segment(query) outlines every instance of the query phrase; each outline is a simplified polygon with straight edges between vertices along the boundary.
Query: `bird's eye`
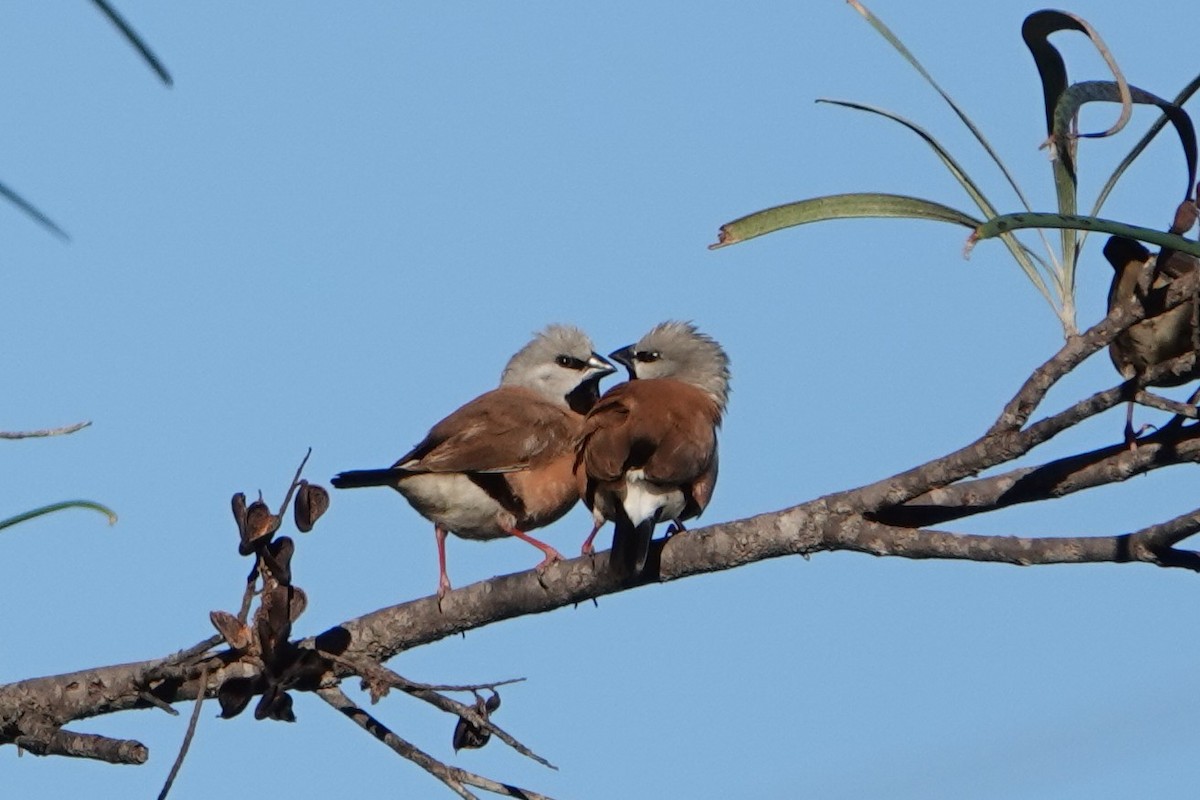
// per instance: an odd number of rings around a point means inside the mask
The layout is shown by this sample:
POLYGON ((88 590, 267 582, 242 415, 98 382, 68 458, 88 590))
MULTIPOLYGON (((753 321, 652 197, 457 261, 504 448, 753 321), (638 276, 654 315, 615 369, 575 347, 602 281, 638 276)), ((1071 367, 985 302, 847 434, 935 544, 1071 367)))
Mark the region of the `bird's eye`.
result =
POLYGON ((567 355, 558 355, 555 360, 556 364, 562 367, 575 370, 582 370, 586 365, 583 360, 567 355))
POLYGON ((639 351, 634 354, 636 360, 642 363, 652 363, 660 359, 661 355, 658 351, 639 351))

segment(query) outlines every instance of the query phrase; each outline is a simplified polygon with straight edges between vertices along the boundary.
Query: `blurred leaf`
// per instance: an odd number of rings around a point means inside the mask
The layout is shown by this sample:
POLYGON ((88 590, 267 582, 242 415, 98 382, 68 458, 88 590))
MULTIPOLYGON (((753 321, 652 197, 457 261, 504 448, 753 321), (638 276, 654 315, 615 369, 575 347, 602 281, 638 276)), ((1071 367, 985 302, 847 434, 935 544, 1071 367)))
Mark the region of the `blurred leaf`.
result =
POLYGON ((110 509, 100 504, 91 501, 79 500, 73 500, 47 505, 0 521, 0 530, 40 516, 70 508, 83 508, 93 510, 105 515, 108 519, 110 526, 117 522, 117 514, 110 509))
POLYGON ((61 239, 69 241, 70 237, 65 231, 34 206, 14 191, 0 182, 0 195, 16 206, 35 221, 61 239))
POLYGON ((788 227, 834 219, 865 218, 912 218, 954 223, 975 229, 981 226, 982 222, 958 210, 939 203, 909 196, 879 193, 850 193, 813 198, 768 209, 745 216, 720 227, 717 243, 710 245, 709 250, 734 244, 788 227))
POLYGON ((1064 215, 1049 213, 1017 213, 994 217, 978 227, 970 237, 968 247, 972 246, 976 241, 995 237, 1012 230, 1030 228, 1049 228, 1107 233, 1134 239, 1200 257, 1200 243, 1174 234, 1100 218, 1075 215, 1064 215))
POLYGON ((166 86, 173 86, 173 80, 166 68, 148 46, 119 13, 105 0, 92 0, 95 6, 115 25, 123 36, 138 52, 166 86))

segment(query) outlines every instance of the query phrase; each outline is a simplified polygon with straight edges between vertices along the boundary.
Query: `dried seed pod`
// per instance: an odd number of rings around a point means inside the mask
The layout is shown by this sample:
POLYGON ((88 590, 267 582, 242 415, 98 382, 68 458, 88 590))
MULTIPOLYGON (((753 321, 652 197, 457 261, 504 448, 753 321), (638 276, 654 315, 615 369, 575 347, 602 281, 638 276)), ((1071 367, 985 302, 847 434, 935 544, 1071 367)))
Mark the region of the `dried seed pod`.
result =
POLYGON ((287 536, 283 536, 271 542, 263 555, 263 561, 272 578, 281 585, 285 586, 290 585, 291 581, 290 561, 294 553, 295 548, 294 541, 287 536))
POLYGON ((246 498, 244 493, 239 492, 233 495, 231 501, 232 510, 239 534, 239 536, 244 542, 245 536, 246 517, 247 513, 246 498))
POLYGON ((217 610, 210 612, 210 620, 229 646, 236 651, 241 651, 247 649, 252 641, 251 629, 234 615, 224 611, 217 610))
POLYGON ((325 512, 329 506, 330 500, 328 491, 322 486, 308 483, 306 480, 302 480, 294 502, 294 521, 298 530, 306 533, 312 530, 315 523, 325 512))
POLYGON ((278 521, 264 502, 260 499, 251 504, 246 511, 246 521, 242 533, 242 541, 238 551, 243 555, 249 555, 264 538, 271 536, 278 527, 278 521))
POLYGON ((282 690, 276 685, 271 685, 264 692, 255 710, 254 715, 256 719, 260 720, 269 718, 280 721, 295 722, 296 719, 292 709, 293 705, 291 696, 286 692, 282 690))
POLYGON ((307 609, 307 595, 303 590, 295 586, 290 586, 291 594, 289 604, 289 618, 291 622, 295 622, 298 618, 307 609))
POLYGON ((227 719, 235 717, 247 707, 255 692, 255 682, 247 678, 231 678, 223 683, 218 691, 218 701, 221 707, 220 717, 227 719))
POLYGON ((269 659, 289 640, 291 629, 290 611, 294 590, 287 586, 275 586, 264 589, 262 594, 259 607, 256 611, 254 619, 254 627, 265 659, 269 659))
MULTIPOLYGON (((491 731, 480 727, 460 717, 456 725, 452 739, 453 748, 456 752, 460 749, 476 749, 481 748, 487 744, 491 736, 491 731)), ((474 710, 485 719, 490 719, 490 713, 500 707, 500 696, 495 690, 491 690, 493 695, 485 700, 476 693, 474 710)))

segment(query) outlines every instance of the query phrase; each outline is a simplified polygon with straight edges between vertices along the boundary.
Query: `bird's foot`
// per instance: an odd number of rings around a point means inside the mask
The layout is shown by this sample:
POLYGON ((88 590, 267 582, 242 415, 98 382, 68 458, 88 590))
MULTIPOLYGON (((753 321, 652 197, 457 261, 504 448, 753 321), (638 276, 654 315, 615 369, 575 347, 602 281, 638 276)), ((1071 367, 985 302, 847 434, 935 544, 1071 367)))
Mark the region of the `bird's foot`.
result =
POLYGON ((545 557, 535 568, 539 574, 544 573, 549 566, 557 562, 564 560, 564 557, 554 548, 547 546, 544 551, 545 557))
POLYGON ((1131 452, 1136 452, 1138 445, 1137 441, 1138 437, 1151 430, 1157 430, 1157 426, 1149 423, 1143 424, 1135 430, 1131 423, 1127 423, 1124 430, 1124 442, 1127 448, 1131 452))

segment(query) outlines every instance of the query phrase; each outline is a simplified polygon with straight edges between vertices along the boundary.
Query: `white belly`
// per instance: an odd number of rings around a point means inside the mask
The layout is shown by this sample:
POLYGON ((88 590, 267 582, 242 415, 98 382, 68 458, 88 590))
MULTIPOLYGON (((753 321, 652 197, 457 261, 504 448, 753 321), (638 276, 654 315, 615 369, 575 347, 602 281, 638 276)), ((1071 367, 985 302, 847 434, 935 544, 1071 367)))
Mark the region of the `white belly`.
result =
POLYGON ((399 482, 397 489, 421 515, 450 532, 467 539, 493 539, 508 535, 502 525, 513 526, 513 517, 482 489, 465 476, 457 473, 443 474, 422 473, 407 476, 399 482))
POLYGON ((643 470, 631 470, 626 473, 626 488, 623 507, 630 520, 635 526, 647 520, 661 521, 677 519, 683 512, 685 505, 684 493, 679 488, 662 486, 645 480, 643 470))

